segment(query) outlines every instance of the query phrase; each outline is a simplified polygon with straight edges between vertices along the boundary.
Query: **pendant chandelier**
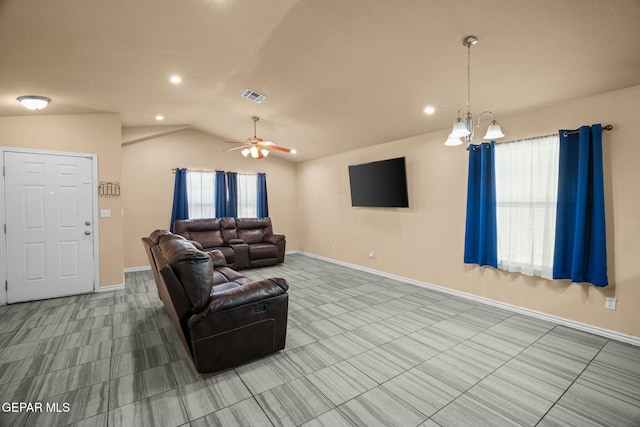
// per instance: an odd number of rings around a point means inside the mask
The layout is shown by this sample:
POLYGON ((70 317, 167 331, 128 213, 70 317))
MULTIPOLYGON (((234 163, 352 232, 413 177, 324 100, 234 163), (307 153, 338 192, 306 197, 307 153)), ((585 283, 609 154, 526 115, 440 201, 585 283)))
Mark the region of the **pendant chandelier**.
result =
POLYGON ((478 43, 478 38, 474 36, 468 36, 463 39, 463 45, 467 47, 467 112, 464 114, 462 110, 458 110, 458 116, 453 125, 452 130, 447 139, 444 145, 451 146, 455 146, 463 144, 462 137, 466 143, 471 143, 474 133, 474 127, 480 127, 480 120, 484 114, 490 114, 492 119, 487 129, 484 139, 489 140, 493 140, 501 138, 505 136, 495 118, 495 114, 490 111, 484 111, 478 117, 478 122, 474 124, 470 106, 471 80, 471 47, 478 43))

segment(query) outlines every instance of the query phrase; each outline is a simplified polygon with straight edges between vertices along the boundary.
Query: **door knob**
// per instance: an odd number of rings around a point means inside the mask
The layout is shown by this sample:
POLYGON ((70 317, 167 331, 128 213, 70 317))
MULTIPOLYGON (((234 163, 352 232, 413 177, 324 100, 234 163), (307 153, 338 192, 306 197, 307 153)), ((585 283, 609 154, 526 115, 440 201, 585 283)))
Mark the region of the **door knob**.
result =
POLYGON ((83 223, 87 226, 90 226, 91 224, 91 222, 89 221, 85 221, 85 223, 83 223))
POLYGON ((90 235, 91 233, 91 231, 85 231, 84 234, 86 235, 90 235))

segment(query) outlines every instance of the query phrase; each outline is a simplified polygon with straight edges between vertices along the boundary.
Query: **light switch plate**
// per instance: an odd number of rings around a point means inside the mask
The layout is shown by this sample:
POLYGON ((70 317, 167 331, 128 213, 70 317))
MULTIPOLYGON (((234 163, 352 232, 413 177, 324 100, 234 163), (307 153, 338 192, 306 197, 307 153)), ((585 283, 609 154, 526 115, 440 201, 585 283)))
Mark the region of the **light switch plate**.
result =
POLYGON ((106 218, 111 217, 111 210, 109 209, 102 209, 101 212, 101 217, 106 218))

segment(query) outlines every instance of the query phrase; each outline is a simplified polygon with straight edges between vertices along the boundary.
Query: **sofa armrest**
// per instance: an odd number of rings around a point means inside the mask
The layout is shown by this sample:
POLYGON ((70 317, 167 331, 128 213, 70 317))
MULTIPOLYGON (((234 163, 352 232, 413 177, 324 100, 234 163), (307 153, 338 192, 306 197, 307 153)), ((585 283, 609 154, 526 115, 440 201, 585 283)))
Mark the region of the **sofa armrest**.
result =
POLYGON ((202 251, 203 250, 203 246, 198 242, 194 240, 189 240, 189 242, 193 244, 196 248, 197 249, 202 251))
POLYGON ((280 234, 270 234, 272 235, 268 235, 264 236, 263 241, 267 243, 270 243, 276 245, 280 242, 285 240, 285 236, 280 234))
POLYGON ((208 254, 212 260, 214 269, 215 268, 224 267, 227 265, 226 259, 224 255, 220 250, 215 249, 210 251, 209 250, 208 254))
POLYGON ((218 312, 234 308, 240 306, 257 302, 270 298, 285 294, 288 289, 288 285, 285 279, 281 278, 271 278, 228 289, 218 292, 212 292, 209 301, 208 306, 199 313, 191 317, 188 323, 190 328, 193 328, 210 315, 213 315, 218 312))

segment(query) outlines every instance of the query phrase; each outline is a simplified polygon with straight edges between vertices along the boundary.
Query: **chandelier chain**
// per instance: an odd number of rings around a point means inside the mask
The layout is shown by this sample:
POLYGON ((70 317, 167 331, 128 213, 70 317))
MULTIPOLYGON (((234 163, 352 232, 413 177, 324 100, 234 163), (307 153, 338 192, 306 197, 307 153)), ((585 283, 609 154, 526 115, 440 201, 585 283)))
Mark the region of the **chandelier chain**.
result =
POLYGON ((467 66, 467 112, 470 112, 470 103, 471 83, 471 64, 470 60, 471 56, 471 48, 472 44, 468 42, 467 47, 468 51, 467 66))

